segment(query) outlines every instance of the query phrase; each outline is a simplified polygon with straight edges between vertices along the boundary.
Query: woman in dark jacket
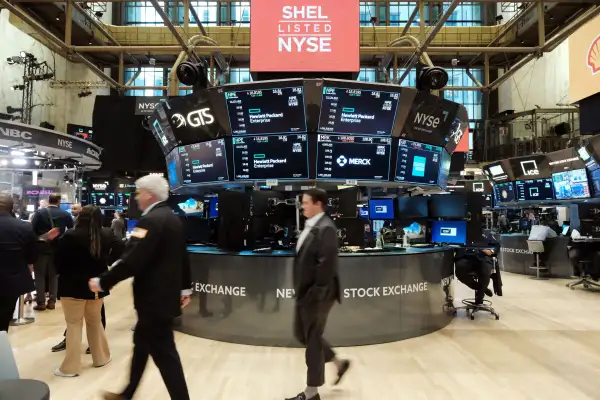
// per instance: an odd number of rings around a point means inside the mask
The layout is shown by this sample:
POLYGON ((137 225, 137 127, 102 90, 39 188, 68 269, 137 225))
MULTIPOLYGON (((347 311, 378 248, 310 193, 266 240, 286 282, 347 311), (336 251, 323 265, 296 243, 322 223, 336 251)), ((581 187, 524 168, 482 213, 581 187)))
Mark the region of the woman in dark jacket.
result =
POLYGON ((101 320, 102 299, 110 293, 106 292, 94 293, 89 291, 88 280, 107 271, 107 265, 120 256, 123 248, 122 242, 117 240, 109 229, 102 229, 102 215, 100 209, 94 206, 86 206, 82 210, 77 219, 74 229, 67 231, 59 241, 55 259, 56 266, 59 277, 59 284, 58 288, 67 326, 67 346, 65 359, 62 364, 55 372, 55 376, 68 377, 76 377, 81 371, 81 349, 83 321, 85 319, 88 342, 90 346, 94 367, 100 367, 106 365, 111 359, 107 341, 101 320))

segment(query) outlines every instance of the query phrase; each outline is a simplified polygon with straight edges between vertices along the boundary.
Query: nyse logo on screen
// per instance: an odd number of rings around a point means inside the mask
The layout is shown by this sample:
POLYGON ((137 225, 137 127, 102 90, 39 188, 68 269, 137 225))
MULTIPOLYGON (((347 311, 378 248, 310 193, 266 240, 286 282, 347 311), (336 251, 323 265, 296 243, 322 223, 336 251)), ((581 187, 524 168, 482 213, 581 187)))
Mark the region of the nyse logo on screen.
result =
POLYGON ((253 0, 250 10, 253 27, 251 31, 251 71, 356 71, 360 70, 359 37, 360 13, 359 2, 352 0, 296 0, 291 2, 287 0, 253 0))
POLYGON ((187 119, 181 114, 175 114, 171 117, 171 121, 173 125, 177 128, 185 127, 188 125, 195 128, 196 127, 211 125, 215 120, 214 116, 210 112, 210 108, 205 108, 193 111, 187 114, 187 119))
POLYGON ((423 125, 427 127, 436 128, 438 127, 441 121, 442 120, 438 117, 418 112, 417 111, 414 121, 417 124, 423 125))
POLYGON ((21 130, 5 127, 0 127, 0 132, 4 136, 17 139, 30 140, 32 139, 32 135, 30 132, 24 131, 19 131, 21 130))

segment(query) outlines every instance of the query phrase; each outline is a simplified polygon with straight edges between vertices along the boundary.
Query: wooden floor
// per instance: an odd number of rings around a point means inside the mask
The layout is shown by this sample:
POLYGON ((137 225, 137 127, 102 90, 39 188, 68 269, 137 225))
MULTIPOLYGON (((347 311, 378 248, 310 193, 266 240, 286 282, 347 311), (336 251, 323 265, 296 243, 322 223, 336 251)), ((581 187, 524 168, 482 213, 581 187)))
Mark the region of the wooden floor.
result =
MULTIPOLYGON (((340 388, 324 387, 321 392, 323 399, 349 400, 448 399, 497 399, 508 400, 531 399, 600 399, 600 294, 564 288, 565 280, 537 281, 508 273, 503 275, 505 297, 494 299, 494 305, 501 315, 500 321, 481 317, 472 322, 461 313, 447 329, 422 337, 385 345, 341 349, 341 353, 354 361, 353 368, 340 388)), ((281 400, 303 388, 305 372, 302 350, 266 348, 227 344, 176 334, 177 341, 192 398, 205 400, 281 400)), ((64 320, 60 309, 38 313, 34 324, 11 329, 10 337, 22 377, 42 380, 50 384, 53 400, 77 400, 96 399, 101 389, 119 390, 126 380, 132 344, 130 327, 135 321, 128 284, 121 284, 107 300, 108 320, 107 332, 113 356, 112 364, 100 369, 91 368, 91 356, 86 356, 82 376, 72 379, 53 377, 53 370, 62 362, 63 353, 50 354, 50 348, 60 340, 64 329, 64 320)), ((144 400, 164 400, 169 398, 154 364, 148 368, 137 398, 144 400)), ((470 293, 464 286, 458 284, 456 298, 464 297, 470 293)))

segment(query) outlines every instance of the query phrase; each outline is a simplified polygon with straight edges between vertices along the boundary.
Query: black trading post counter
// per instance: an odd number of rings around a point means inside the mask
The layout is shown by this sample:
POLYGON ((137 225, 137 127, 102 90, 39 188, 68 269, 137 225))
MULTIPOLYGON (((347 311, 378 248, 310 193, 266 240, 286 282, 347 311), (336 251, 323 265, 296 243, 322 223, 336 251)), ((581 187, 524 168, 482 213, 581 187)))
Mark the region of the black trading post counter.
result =
MULTIPOLYGON (((453 317, 446 306, 452 293, 451 284, 454 272, 453 250, 449 248, 438 248, 412 249, 372 254, 341 253, 339 259, 339 272, 342 289, 342 303, 334 306, 329 319, 325 336, 333 346, 351 346, 375 344, 396 341, 427 334, 440 329, 450 323, 453 317)), ((221 251, 213 247, 193 246, 189 248, 194 293, 192 304, 184 309, 179 330, 188 334, 209 339, 249 345, 292 347, 300 346, 293 337, 294 298, 293 281, 293 251, 276 251, 272 253, 232 252, 221 251)))
MULTIPOLYGON (((499 260, 500 266, 504 271, 514 273, 528 275, 535 275, 535 270, 530 268, 534 263, 534 255, 529 251, 527 242, 529 236, 524 234, 502 234, 500 237, 500 251, 499 260)), ((572 276, 572 267, 568 256, 567 245, 570 239, 568 237, 561 236, 554 238, 550 238, 543 242, 547 253, 546 258, 550 276, 560 278, 568 278, 572 276)))

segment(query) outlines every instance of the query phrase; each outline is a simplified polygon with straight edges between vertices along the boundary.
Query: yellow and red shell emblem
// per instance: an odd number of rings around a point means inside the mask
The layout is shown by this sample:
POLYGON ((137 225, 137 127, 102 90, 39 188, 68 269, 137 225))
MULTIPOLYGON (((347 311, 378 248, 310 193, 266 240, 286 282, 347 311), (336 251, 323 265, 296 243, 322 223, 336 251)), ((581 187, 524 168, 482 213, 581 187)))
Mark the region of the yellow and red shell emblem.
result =
POLYGON ((592 71, 592 76, 600 72, 600 35, 598 35, 592 43, 589 49, 587 56, 587 64, 592 71))

